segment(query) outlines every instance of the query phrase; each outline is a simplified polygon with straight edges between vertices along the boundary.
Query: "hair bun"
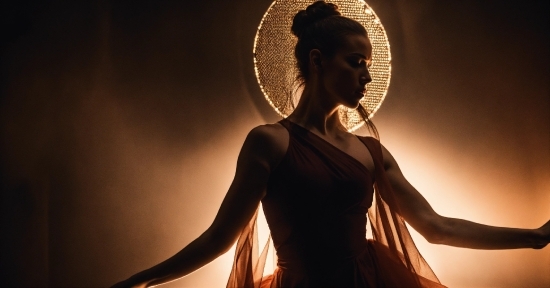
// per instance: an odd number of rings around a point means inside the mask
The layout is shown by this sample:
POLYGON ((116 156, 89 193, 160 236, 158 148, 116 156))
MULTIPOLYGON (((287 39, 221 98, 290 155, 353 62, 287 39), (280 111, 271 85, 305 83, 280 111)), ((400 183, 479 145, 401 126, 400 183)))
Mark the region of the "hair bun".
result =
POLYGON ((303 33, 306 28, 316 22, 331 16, 341 15, 336 4, 329 3, 322 1, 317 1, 310 5, 304 10, 300 10, 294 17, 292 26, 291 30, 294 35, 298 37, 303 33))

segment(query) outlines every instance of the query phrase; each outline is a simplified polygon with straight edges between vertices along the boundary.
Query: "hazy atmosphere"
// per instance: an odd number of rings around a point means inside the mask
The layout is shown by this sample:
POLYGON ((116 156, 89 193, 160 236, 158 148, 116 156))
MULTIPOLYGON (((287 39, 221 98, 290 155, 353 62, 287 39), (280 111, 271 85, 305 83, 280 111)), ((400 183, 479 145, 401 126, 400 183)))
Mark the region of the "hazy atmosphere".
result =
MULTIPOLYGON (((255 31, 271 0, 199 1, 43 1, 24 0, 2 5, 0 129, 1 220, 0 274, 5 286, 60 287, 105 287, 168 258, 201 234, 211 223, 231 181, 240 148, 248 131, 255 126, 281 120, 264 99, 254 74, 252 51, 255 31)), ((391 151, 406 176, 440 214, 498 226, 537 228, 550 219, 550 41, 548 1, 504 1, 368 0, 386 28, 392 51, 392 77, 387 97, 373 119, 379 131, 382 143, 391 151)), ((481 251, 429 244, 413 230, 417 246, 443 284, 452 287, 550 287, 550 247, 540 250, 481 251)), ((162 287, 225 287, 233 258, 232 250, 194 274, 162 287)))

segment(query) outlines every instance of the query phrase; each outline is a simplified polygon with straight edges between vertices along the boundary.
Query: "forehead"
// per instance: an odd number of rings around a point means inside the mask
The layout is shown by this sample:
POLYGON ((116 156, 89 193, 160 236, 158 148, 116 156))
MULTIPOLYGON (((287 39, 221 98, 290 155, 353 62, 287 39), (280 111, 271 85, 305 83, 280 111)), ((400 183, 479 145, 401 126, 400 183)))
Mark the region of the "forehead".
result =
POLYGON ((368 58, 371 58, 372 50, 372 46, 369 39, 364 35, 352 34, 354 35, 349 35, 345 36, 342 46, 337 50, 341 53, 347 54, 352 53, 358 53, 364 55, 368 58))

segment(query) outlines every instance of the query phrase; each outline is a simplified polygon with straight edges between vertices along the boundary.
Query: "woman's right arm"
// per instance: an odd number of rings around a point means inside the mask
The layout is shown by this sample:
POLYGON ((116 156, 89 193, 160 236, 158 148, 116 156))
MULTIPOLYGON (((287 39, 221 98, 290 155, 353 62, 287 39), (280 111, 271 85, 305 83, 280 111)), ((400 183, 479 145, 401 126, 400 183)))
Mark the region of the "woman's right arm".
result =
POLYGON ((277 124, 259 126, 253 129, 248 135, 239 154, 235 176, 229 189, 212 224, 205 232, 183 249, 168 259, 121 282, 117 283, 112 287, 148 287, 172 281, 182 277, 195 271, 229 250, 239 235, 244 226, 248 223, 258 207, 260 200, 264 197, 269 176, 274 167, 279 163, 286 151, 288 143, 288 135, 282 126, 277 124))

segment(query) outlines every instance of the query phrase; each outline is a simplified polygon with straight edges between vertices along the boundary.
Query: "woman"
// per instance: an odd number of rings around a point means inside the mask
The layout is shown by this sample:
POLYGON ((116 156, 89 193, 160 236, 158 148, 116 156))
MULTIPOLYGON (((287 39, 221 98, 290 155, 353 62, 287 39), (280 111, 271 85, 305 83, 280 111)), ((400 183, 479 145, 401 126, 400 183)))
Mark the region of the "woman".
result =
POLYGON ((494 227, 438 215, 421 195, 404 178, 394 158, 375 138, 355 136, 347 132, 339 120, 338 109, 340 105, 358 109, 371 129, 376 132, 359 100, 364 96, 366 84, 371 81, 368 69, 372 50, 366 31, 358 22, 341 16, 333 4, 317 2, 295 15, 292 31, 298 38, 295 53, 302 83, 304 88, 298 105, 289 117, 277 123, 256 127, 247 136, 238 159, 236 175, 212 225, 198 238, 174 256, 115 285, 115 287, 147 287, 171 281, 189 274, 227 251, 240 235, 235 262, 228 286, 233 287, 332 287, 440 287, 438 280, 415 248, 403 223, 403 219, 432 243, 480 249, 543 248, 550 240, 550 221, 538 229, 522 229, 494 227), (251 221, 261 200, 278 255, 278 267, 271 276, 260 282, 262 259, 257 262, 250 255, 251 221), (365 239, 366 214, 375 196, 377 205, 369 212, 375 241, 365 239))

